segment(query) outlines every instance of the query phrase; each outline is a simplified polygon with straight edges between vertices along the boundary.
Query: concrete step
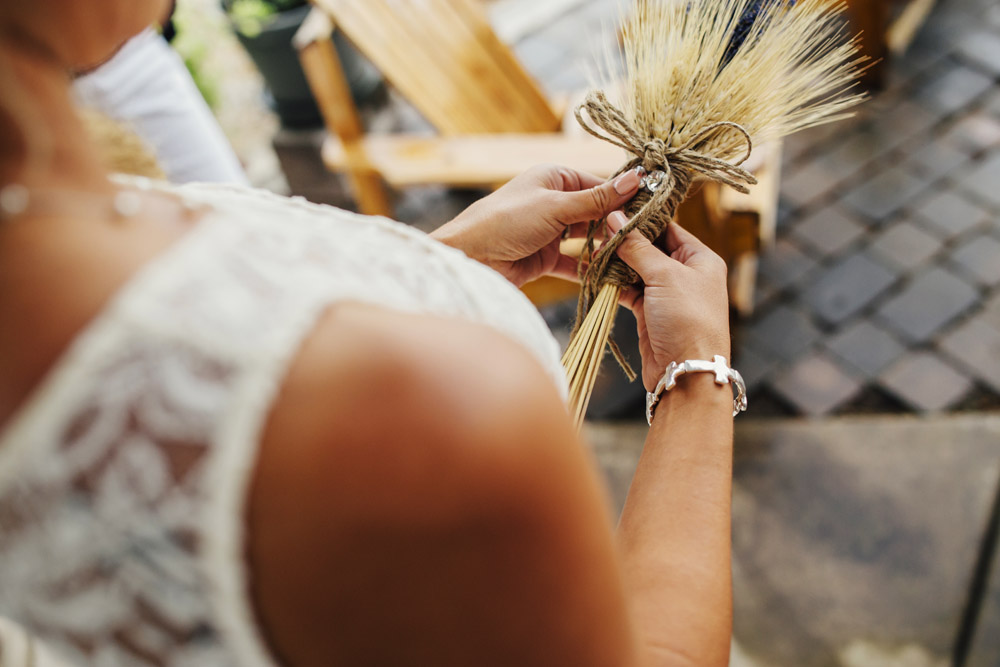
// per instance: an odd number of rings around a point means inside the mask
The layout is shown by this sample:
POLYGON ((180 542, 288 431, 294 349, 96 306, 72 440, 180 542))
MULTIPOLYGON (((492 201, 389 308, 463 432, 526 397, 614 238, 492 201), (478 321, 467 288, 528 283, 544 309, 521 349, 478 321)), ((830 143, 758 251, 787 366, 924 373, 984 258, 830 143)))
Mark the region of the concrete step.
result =
MULTIPOLYGON (((812 667, 886 665, 948 665, 962 626, 974 573, 1000 481, 1000 413, 926 417, 864 417, 821 420, 738 420, 734 461, 733 526, 736 665, 812 667)), ((620 512, 647 430, 645 423, 589 424, 585 433, 607 478, 612 506, 620 512)), ((967 664, 1000 665, 1000 580, 994 575, 967 664)))

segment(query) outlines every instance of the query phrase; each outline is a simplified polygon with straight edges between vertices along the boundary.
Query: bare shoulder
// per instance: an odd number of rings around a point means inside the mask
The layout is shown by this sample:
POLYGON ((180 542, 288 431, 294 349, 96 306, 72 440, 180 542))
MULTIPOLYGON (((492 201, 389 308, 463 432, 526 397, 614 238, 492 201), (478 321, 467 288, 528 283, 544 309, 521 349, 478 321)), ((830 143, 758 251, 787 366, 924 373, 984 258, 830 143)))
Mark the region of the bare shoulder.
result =
MULTIPOLYGON (((563 412, 554 388, 534 358, 518 344, 490 328, 468 322, 400 313, 352 302, 329 311, 305 343, 287 379, 272 418, 268 435, 279 440, 294 439, 320 446, 313 456, 384 455, 404 456, 418 439, 441 455, 462 434, 460 451, 467 452, 465 433, 474 428, 492 441, 515 432, 562 425, 563 412), (341 445, 333 449, 327 445, 331 435, 341 445), (507 419, 510 409, 517 409, 518 419, 507 419)), ((485 452, 490 442, 482 442, 477 451, 485 452)), ((383 461, 379 469, 384 471, 390 462, 383 461)))
POLYGON ((528 352, 499 333, 478 325, 396 313, 359 305, 343 305, 328 314, 302 349, 281 392, 266 429, 250 498, 249 554, 256 608, 274 649, 291 664, 545 664, 579 643, 578 632, 591 632, 615 664, 629 641, 610 528, 599 483, 573 432, 554 387, 528 352))

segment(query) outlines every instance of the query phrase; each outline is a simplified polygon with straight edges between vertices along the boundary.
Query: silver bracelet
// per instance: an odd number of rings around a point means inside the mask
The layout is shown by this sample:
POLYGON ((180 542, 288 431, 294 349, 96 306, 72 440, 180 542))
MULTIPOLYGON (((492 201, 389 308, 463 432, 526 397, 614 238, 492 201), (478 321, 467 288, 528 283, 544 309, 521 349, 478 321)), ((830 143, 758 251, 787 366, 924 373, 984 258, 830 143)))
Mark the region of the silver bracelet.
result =
POLYGON ((720 385, 732 384, 735 390, 733 417, 747 410, 748 404, 745 385, 740 373, 729 367, 724 356, 716 355, 713 361, 697 360, 688 360, 681 363, 671 362, 653 392, 647 392, 646 409, 647 422, 651 425, 654 409, 664 392, 673 389, 676 385, 679 377, 685 374, 695 372, 710 372, 715 374, 715 382, 720 385))

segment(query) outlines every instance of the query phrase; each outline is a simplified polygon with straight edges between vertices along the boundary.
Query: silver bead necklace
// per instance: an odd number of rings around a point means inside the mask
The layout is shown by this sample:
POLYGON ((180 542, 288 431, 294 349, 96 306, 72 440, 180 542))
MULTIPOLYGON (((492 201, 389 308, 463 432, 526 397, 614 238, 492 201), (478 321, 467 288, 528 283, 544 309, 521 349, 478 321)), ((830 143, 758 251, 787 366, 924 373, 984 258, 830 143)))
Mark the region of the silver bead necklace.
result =
MULTIPOLYGON (((123 188, 118 190, 111 196, 91 192, 53 189, 49 190, 33 190, 19 183, 8 184, 0 188, 0 222, 6 222, 30 214, 78 214, 96 209, 100 214, 116 222, 133 218, 140 214, 145 206, 144 193, 151 191, 151 186, 148 181, 140 179, 136 181, 136 189, 123 188)), ((184 214, 189 215, 200 208, 178 198, 176 201, 184 214)), ((172 199, 168 193, 156 193, 172 199)))
POLYGON ((126 219, 136 216, 143 208, 143 198, 139 192, 131 190, 120 190, 111 197, 110 202, 105 195, 80 191, 55 191, 33 192, 23 185, 15 183, 0 188, 0 220, 10 220, 31 213, 48 213, 77 212, 81 207, 90 203, 106 207, 114 219, 126 219))

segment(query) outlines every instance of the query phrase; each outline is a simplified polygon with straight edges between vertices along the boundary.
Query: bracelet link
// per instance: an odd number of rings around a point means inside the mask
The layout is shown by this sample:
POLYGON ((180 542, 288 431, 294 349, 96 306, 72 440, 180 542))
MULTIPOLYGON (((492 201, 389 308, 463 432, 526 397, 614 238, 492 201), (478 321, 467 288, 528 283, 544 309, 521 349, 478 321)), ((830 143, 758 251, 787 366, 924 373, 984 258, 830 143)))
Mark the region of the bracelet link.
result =
POLYGON ((688 373, 699 372, 709 372, 714 373, 716 383, 720 385, 732 384, 735 391, 733 417, 747 410, 748 406, 745 383, 738 371, 729 367, 725 357, 716 354, 713 361, 699 360, 687 360, 681 363, 671 362, 653 392, 647 392, 646 409, 647 422, 651 426, 654 409, 660 400, 663 393, 676 387, 678 378, 688 373))

